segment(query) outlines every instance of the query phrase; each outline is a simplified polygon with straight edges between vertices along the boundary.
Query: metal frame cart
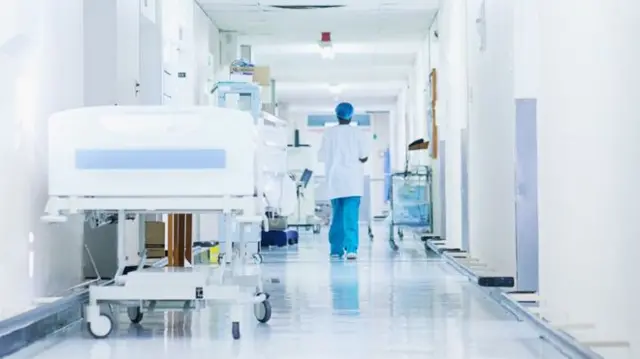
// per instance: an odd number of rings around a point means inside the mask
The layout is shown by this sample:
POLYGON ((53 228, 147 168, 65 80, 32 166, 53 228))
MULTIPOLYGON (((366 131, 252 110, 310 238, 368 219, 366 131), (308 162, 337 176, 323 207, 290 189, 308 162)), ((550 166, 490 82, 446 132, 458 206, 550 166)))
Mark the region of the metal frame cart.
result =
POLYGON ((366 175, 364 181, 364 191, 363 196, 361 202, 361 216, 366 218, 366 222, 368 234, 367 234, 371 242, 374 240, 374 236, 372 228, 373 221, 372 202, 371 188, 372 189, 371 183, 372 181, 371 176, 366 175))
MULTIPOLYGON (((296 179, 296 188, 297 208, 296 217, 300 222, 302 215, 301 206, 301 202, 304 197, 304 193, 308 186, 311 179, 312 179, 313 172, 308 168, 304 170, 299 179, 296 179)), ((287 226, 289 228, 303 228, 307 230, 312 230, 314 234, 319 234, 321 231, 321 223, 288 223, 287 226)))
MULTIPOLYGON (((371 242, 374 240, 373 225, 373 216, 370 209, 371 203, 371 193, 370 180, 369 176, 365 176, 364 182, 365 184, 365 192, 361 201, 359 226, 366 225, 367 227, 367 235, 371 242), (363 210, 363 206, 369 206, 369 209, 363 210), (367 218, 364 221, 363 218, 367 218)), ((322 223, 321 225, 330 226, 332 218, 332 213, 331 200, 328 199, 323 188, 320 192, 324 195, 320 196, 316 193, 316 203, 315 212, 317 217, 321 219, 322 223)), ((326 186, 326 177, 322 176, 315 176, 316 183, 316 187, 326 186)))
POLYGON ((403 228, 419 228, 432 233, 432 172, 430 167, 424 166, 417 168, 413 171, 408 171, 397 173, 392 173, 391 178, 390 199, 391 207, 389 235, 389 245, 393 251, 397 251, 399 248, 395 239, 396 229, 398 238, 401 242, 404 238, 403 228))
MULTIPOLYGON (((269 294, 264 292, 260 267, 247 251, 247 244, 252 239, 247 234, 247 229, 265 223, 264 203, 257 199, 263 196, 261 184, 262 172, 258 169, 251 184, 238 188, 230 186, 228 191, 222 192, 212 185, 194 195, 187 190, 188 186, 164 187, 151 194, 131 194, 126 187, 111 188, 111 192, 98 196, 94 195, 95 187, 88 186, 86 191, 70 197, 63 188, 50 194, 42 220, 50 223, 65 222, 69 215, 82 214, 88 211, 108 212, 110 216, 117 213, 117 246, 118 268, 113 284, 106 286, 89 286, 89 302, 86 308, 86 320, 89 333, 96 339, 105 338, 111 334, 116 324, 113 311, 104 309, 105 305, 119 304, 126 308, 131 323, 138 323, 143 320, 144 312, 197 309, 210 304, 221 304, 230 306, 231 333, 234 339, 240 339, 240 327, 245 307, 252 307, 257 322, 266 323, 271 317, 269 294), (169 213, 220 214, 224 219, 224 239, 223 254, 220 266, 196 266, 189 268, 152 268, 134 271, 125 275, 126 259, 125 219, 127 215, 162 214, 169 213), (250 194, 248 187, 252 185, 255 192, 250 194)), ((76 110, 86 112, 84 120, 94 120, 104 113, 142 113, 159 113, 177 116, 192 113, 202 116, 214 116, 218 110, 205 108, 179 109, 175 111, 166 108, 119 107, 97 110, 92 108, 76 110)), ((256 159, 243 167, 253 166, 262 170, 264 161, 256 148, 256 159)), ((99 171, 97 184, 109 182, 111 171, 99 171)), ((193 184, 192 172, 186 172, 177 178, 184 179, 186 184, 193 184)), ((145 257, 142 244, 143 236, 139 236, 141 257, 138 268, 142 269, 145 257)), ((262 119, 254 117, 259 132, 263 125, 262 119)), ((218 173, 213 180, 220 181, 225 172, 218 173)), ((246 131, 241 139, 246 142, 251 135, 246 131)), ((70 152, 75 143, 63 149, 70 152)), ((61 170, 73 172, 68 165, 61 170)), ((176 135, 170 139, 184 139, 176 135)), ((211 132, 212 126, 203 127, 211 132)), ((134 188, 140 189, 139 181, 134 188)), ((141 171, 128 173, 145 173, 141 171)), ((70 112, 70 116, 78 113, 70 112)))

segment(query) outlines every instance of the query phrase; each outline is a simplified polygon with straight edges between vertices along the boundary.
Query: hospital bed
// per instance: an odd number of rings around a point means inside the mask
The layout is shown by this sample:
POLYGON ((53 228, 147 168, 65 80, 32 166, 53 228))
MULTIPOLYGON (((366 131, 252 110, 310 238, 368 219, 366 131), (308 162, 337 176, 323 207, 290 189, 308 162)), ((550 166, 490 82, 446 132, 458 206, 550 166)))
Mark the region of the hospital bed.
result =
MULTIPOLYGON (((127 307, 130 320, 135 323, 142 320, 144 311, 152 311, 167 303, 178 304, 178 309, 199 308, 209 303, 231 304, 232 336, 237 340, 240 336, 240 321, 245 307, 252 306, 257 320, 264 323, 272 317, 269 295, 263 292, 259 268, 245 252, 248 227, 268 223, 264 221, 265 205, 263 197, 262 163, 266 145, 261 139, 263 121, 256 121, 250 113, 232 109, 212 107, 192 107, 178 108, 154 106, 136 107, 113 106, 75 109, 54 114, 49 120, 49 199, 42 219, 47 222, 65 222, 67 215, 89 211, 105 211, 115 213, 122 219, 131 214, 162 213, 220 213, 224 218, 225 232, 224 259, 219 266, 195 266, 191 268, 151 268, 122 275, 125 265, 124 220, 118 221, 117 249, 118 269, 113 286, 91 286, 86 314, 89 332, 96 338, 105 338, 113 331, 114 323, 113 312, 101 310, 101 304, 119 303, 127 307)), ((139 270, 143 268, 144 254, 142 245, 139 270)))

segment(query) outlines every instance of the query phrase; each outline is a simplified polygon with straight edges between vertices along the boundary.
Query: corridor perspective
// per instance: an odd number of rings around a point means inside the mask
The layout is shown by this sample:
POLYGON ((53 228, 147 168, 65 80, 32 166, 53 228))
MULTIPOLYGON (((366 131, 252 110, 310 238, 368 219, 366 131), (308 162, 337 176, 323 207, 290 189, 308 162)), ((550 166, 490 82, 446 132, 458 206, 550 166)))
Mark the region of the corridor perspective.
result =
POLYGON ((639 84, 640 80, 640 1, 629 0, 1 0, 0 9, 0 244, 4 249, 0 267, 0 358, 229 358, 357 358, 509 359, 513 358, 640 359, 640 308, 634 299, 639 294, 640 250, 640 170, 639 84))

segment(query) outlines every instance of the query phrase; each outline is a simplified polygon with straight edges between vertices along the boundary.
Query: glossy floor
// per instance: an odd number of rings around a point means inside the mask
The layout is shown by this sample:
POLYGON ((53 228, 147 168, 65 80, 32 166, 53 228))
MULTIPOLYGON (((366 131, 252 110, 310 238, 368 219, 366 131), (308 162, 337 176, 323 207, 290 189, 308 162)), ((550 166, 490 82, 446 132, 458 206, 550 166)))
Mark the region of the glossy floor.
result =
POLYGON ((44 343, 17 354, 14 358, 58 359, 163 358, 189 359, 194 358, 350 358, 430 358, 441 359, 484 358, 491 359, 564 358, 537 336, 527 324, 518 322, 461 276, 436 258, 428 257, 421 244, 407 239, 398 254, 392 254, 383 240, 363 243, 357 263, 329 259, 326 237, 302 237, 299 247, 265 252, 264 274, 266 278, 277 278, 279 283, 267 284, 267 290, 272 294, 273 316, 268 325, 258 325, 249 312, 243 326, 241 340, 233 342, 225 308, 213 308, 191 314, 174 313, 148 315, 140 326, 131 326, 123 315, 116 333, 106 340, 94 340, 78 328, 66 334, 64 339, 44 343))

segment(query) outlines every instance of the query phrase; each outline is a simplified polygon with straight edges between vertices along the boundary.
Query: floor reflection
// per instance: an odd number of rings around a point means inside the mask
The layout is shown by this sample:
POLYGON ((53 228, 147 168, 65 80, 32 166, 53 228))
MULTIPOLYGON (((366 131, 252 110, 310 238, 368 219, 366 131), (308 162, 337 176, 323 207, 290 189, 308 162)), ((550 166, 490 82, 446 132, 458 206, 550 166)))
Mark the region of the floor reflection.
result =
MULTIPOLYGON (((140 325, 130 325, 125 313, 118 316, 119 325, 112 337, 101 341, 94 340, 82 330, 77 330, 62 341, 36 351, 24 352, 11 359, 117 359, 126 358, 147 359, 156 358, 185 359, 211 357, 221 358, 284 359, 305 357, 323 359, 395 358, 472 359, 558 359, 563 357, 547 344, 526 324, 515 320, 499 306, 481 294, 470 282, 437 259, 426 255, 421 243, 405 239, 398 253, 391 254, 384 240, 362 243, 358 261, 330 261, 326 236, 303 236, 298 246, 266 251, 263 272, 266 281, 265 288, 271 295, 273 315, 268 325, 258 324, 248 309, 242 325, 242 338, 238 341, 232 340, 227 306, 211 305, 197 312, 148 313, 140 325)), ((378 233, 375 238, 385 238, 384 233, 378 233)))
POLYGON ((359 289, 358 266, 355 261, 332 261, 330 265, 330 284, 332 296, 332 305, 334 314, 339 315, 358 316, 360 313, 360 302, 359 289))

